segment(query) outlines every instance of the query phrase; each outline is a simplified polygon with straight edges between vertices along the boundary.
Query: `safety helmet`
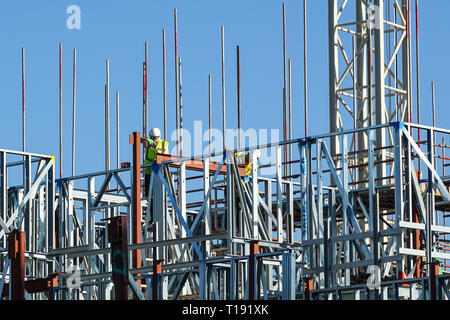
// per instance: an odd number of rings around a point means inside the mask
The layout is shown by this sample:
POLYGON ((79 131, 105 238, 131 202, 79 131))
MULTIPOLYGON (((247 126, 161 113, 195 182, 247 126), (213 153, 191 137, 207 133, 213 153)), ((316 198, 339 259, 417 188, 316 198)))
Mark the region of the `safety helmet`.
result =
POLYGON ((157 128, 152 128, 149 133, 150 138, 153 140, 158 140, 160 138, 161 134, 160 130, 157 128))

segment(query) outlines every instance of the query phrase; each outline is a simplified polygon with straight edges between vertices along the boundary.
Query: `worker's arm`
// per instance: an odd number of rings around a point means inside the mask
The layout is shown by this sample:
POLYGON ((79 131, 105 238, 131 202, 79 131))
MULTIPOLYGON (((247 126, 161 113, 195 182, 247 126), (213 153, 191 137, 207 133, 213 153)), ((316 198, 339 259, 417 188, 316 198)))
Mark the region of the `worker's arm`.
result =
POLYGON ((141 143, 143 143, 145 148, 149 147, 149 140, 150 140, 150 143, 152 147, 154 144, 153 140, 150 139, 142 138, 141 136, 141 143))

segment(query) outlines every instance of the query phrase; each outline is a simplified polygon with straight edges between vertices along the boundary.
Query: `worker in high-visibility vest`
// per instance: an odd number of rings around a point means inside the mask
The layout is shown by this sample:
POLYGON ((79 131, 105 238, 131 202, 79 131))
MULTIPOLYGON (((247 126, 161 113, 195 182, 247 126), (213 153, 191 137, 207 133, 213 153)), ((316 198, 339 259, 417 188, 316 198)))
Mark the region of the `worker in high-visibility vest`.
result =
POLYGON ((160 139, 161 133, 158 128, 152 128, 149 133, 149 138, 144 139, 143 143, 146 148, 145 152, 144 165, 150 165, 150 166, 144 169, 145 179, 145 191, 144 193, 146 198, 148 197, 150 180, 152 170, 151 166, 155 162, 157 158, 157 154, 167 154, 169 145, 167 141, 160 139))
POLYGON ((245 176, 243 177, 243 181, 246 182, 249 180, 249 176, 251 175, 252 167, 252 165, 249 160, 249 153, 240 152, 236 152, 235 154, 237 162, 237 165, 242 166, 240 165, 245 165, 245 176))
MULTIPOLYGON (((245 176, 241 179, 245 182, 249 181, 249 177, 251 176, 252 172, 252 164, 250 160, 250 153, 236 152, 235 154, 238 166, 239 165, 245 165, 245 176)), ((258 149, 256 155, 258 159, 260 155, 260 153, 258 149)))

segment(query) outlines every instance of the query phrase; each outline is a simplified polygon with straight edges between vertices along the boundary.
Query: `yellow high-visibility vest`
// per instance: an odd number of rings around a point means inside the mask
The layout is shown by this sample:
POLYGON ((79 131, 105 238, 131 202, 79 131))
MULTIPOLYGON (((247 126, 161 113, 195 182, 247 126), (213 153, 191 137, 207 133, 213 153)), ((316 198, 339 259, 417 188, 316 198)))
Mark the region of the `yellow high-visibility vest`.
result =
MULTIPOLYGON (((154 163, 156 161, 157 155, 158 153, 167 154, 168 152, 168 142, 161 139, 156 141, 156 142, 149 138, 147 138, 147 140, 149 144, 146 150, 146 155, 144 161, 145 165, 154 163)), ((151 171, 151 167, 147 168, 146 167, 145 173, 150 173, 151 171)))
POLYGON ((236 152, 235 155, 237 160, 237 164, 240 165, 247 164, 246 165, 245 170, 245 176, 247 176, 251 175, 252 171, 252 165, 253 164, 249 163, 246 164, 246 154, 242 152, 236 152))

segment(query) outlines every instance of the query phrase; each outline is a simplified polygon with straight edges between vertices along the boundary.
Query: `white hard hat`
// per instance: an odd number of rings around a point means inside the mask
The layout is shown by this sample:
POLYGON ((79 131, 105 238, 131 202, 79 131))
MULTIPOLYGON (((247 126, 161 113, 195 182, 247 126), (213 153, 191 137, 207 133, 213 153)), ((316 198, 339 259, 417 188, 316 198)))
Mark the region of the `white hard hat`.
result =
POLYGON ((151 139, 156 140, 160 138, 161 134, 160 130, 157 128, 152 128, 149 133, 150 138, 153 138, 151 139))

